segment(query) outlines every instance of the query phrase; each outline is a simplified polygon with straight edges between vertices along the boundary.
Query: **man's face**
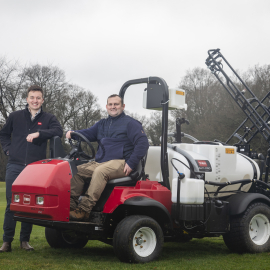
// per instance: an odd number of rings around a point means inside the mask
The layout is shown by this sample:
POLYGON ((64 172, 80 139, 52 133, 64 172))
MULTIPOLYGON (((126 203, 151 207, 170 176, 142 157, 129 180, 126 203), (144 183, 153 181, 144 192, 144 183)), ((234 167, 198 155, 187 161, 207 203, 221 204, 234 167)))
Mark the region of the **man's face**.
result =
POLYGON ((111 97, 110 99, 109 97, 106 107, 107 111, 110 116, 115 117, 121 114, 123 111, 125 107, 125 104, 122 105, 121 103, 121 99, 118 97, 111 97))
POLYGON ((40 91, 30 91, 28 94, 28 96, 26 100, 27 100, 28 105, 30 109, 31 110, 38 111, 42 105, 44 101, 42 94, 40 91))

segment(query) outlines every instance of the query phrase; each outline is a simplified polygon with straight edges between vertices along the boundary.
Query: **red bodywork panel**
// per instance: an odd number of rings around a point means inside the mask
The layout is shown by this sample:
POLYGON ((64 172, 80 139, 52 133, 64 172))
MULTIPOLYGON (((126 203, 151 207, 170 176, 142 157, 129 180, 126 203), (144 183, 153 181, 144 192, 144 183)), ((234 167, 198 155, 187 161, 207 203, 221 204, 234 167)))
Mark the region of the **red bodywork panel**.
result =
MULTIPOLYGON (((69 221, 70 201, 70 187, 71 171, 69 162, 65 160, 55 159, 50 159, 46 160, 42 160, 31 164, 26 167, 16 179, 12 186, 12 202, 10 208, 18 216, 29 218, 57 221, 69 221), (40 196, 44 198, 44 204, 42 205, 37 204, 36 198, 40 196), (14 202, 14 195, 20 195, 20 202, 14 202)), ((156 181, 138 181, 135 187, 129 187, 121 186, 115 187, 104 206, 103 213, 113 213, 116 208, 130 198, 138 196, 146 197, 157 201, 161 203, 171 212, 171 192, 165 187, 156 181)))
POLYGON ((105 205, 103 211, 105 213, 112 213, 118 206, 122 204, 128 199, 137 196, 141 196, 156 200, 161 203, 167 208, 170 213, 172 204, 171 199, 171 192, 165 187, 156 181, 145 180, 147 181, 138 181, 135 187, 115 187, 105 205))
POLYGON ((14 182, 12 186, 12 202, 10 206, 11 211, 16 212, 16 215, 25 217, 50 220, 65 221, 69 221, 70 201, 70 180, 72 176, 69 161, 53 159, 51 160, 42 160, 28 165, 21 173, 14 182), (36 197, 43 196, 44 198, 44 204, 40 205, 36 203, 36 197), (14 202, 14 195, 17 194, 20 196, 20 202, 14 202))

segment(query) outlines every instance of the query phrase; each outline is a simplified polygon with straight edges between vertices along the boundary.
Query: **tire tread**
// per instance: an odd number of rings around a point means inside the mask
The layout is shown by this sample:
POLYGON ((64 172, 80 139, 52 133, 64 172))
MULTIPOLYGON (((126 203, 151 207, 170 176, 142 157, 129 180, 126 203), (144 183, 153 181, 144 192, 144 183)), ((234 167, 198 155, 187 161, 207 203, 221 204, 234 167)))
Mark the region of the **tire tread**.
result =
POLYGON ((241 253, 247 252, 254 253, 264 252, 269 250, 270 244, 270 238, 268 242, 261 246, 259 246, 252 242, 249 235, 249 224, 247 225, 251 219, 253 214, 254 217, 253 212, 259 211, 263 211, 267 212, 267 216, 270 220, 270 210, 269 206, 260 202, 256 202, 249 205, 249 206, 243 214, 236 216, 231 216, 230 225, 230 232, 229 232, 222 236, 226 245, 230 250, 234 252, 241 253))

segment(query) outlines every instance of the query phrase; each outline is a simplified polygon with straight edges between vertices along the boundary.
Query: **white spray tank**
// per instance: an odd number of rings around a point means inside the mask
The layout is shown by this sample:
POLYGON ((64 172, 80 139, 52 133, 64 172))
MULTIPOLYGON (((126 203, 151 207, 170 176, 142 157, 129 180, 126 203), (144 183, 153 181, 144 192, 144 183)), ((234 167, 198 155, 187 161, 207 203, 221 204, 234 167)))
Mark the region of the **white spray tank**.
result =
POLYGON ((179 196, 180 201, 178 201, 182 204, 203 204, 204 202, 204 180, 200 179, 188 178, 183 174, 179 174, 179 177, 172 180, 172 185, 171 189, 172 193, 172 197, 171 198, 173 203, 177 203, 177 198, 178 188, 180 188, 180 198, 179 196), (180 178, 183 177, 182 179, 180 178))

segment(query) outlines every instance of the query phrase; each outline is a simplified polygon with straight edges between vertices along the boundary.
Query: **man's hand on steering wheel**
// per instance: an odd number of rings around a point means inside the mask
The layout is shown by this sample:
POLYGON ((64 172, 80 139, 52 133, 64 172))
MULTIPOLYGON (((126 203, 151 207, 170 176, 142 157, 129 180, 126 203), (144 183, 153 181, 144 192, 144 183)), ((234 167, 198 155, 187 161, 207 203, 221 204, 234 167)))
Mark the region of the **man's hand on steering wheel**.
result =
POLYGON ((67 139, 71 139, 71 133, 75 132, 73 131, 69 131, 66 133, 66 137, 67 139))
POLYGON ((95 152, 94 148, 91 143, 85 136, 80 133, 72 131, 68 131, 66 134, 66 138, 70 139, 69 140, 69 142, 72 148, 69 154, 69 157, 67 158, 77 158, 82 157, 82 158, 90 160, 94 158, 95 156, 95 152), (89 147, 90 147, 92 154, 93 155, 89 155, 84 152, 81 147, 81 143, 82 141, 86 142, 89 147), (72 142, 72 139, 77 141, 77 143, 72 142))

